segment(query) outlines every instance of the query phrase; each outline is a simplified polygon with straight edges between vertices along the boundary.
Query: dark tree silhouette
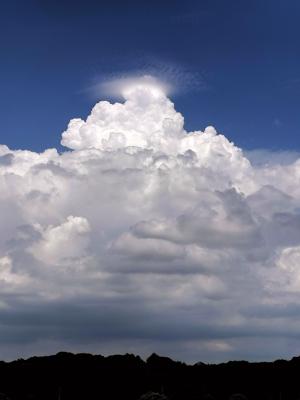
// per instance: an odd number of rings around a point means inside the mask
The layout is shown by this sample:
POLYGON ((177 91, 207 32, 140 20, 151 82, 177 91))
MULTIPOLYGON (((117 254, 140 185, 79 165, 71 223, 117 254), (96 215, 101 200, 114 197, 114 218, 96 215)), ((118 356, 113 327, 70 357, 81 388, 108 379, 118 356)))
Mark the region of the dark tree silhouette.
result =
POLYGON ((0 393, 0 400, 10 400, 8 396, 4 393, 0 393))
POLYGON ((61 353, 54 356, 42 357, 33 357, 26 360, 21 359, 13 362, 0 362, 0 400, 78 400, 87 399, 124 400, 277 400, 299 400, 300 394, 299 382, 300 370, 300 356, 288 361, 281 360, 267 363, 231 362, 216 365, 212 364, 198 363, 192 366, 153 354, 144 362, 140 357, 129 354, 104 357, 100 355, 61 353))
POLYGON ((232 394, 229 399, 230 400, 247 400, 247 398, 244 394, 240 393, 234 393, 236 394, 232 394))
POLYGON ((147 392, 141 396, 139 400, 167 400, 167 397, 163 394, 152 392, 147 392))

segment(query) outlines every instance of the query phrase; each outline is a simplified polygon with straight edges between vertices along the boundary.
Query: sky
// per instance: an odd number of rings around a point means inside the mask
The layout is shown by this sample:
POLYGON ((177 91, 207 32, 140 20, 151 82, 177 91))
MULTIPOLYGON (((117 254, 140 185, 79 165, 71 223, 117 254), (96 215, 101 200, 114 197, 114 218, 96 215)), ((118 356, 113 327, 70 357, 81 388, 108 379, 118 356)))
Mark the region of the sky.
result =
POLYGON ((119 76, 149 73, 167 80, 175 84, 177 91, 172 97, 176 102, 178 110, 185 115, 187 127, 191 130, 213 125, 242 148, 299 149, 300 141, 298 132, 300 123, 298 105, 300 96, 299 21, 300 6, 298 0, 232 1, 211 0, 191 1, 166 0, 162 1, 132 1, 27 0, 2 1, 0 6, 1 86, 1 101, 2 141, 14 148, 28 148, 40 151, 49 147, 59 147, 59 137, 69 120, 75 115, 86 117, 94 103, 102 98, 102 93, 89 90, 100 82, 119 76))
POLYGON ((10 360, 15 358, 66 351, 110 354, 130 352, 146 357, 154 352, 188 362, 218 362, 232 359, 269 360, 292 357, 300 354, 300 156, 298 98, 300 94, 299 55, 299 3, 295 1, 151 1, 28 1, 0 2, 1 87, 0 98, 1 127, 0 142, 0 359, 10 360))

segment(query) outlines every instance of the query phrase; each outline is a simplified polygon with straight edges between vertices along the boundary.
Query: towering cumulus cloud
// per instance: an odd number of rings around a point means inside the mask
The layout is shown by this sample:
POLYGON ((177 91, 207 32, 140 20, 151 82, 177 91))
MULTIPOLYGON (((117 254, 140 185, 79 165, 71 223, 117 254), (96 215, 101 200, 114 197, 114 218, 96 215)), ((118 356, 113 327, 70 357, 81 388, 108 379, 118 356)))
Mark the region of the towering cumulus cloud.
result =
POLYGON ((13 151, 4 145, 0 146, 0 359, 37 353, 49 353, 60 349, 106 353, 115 352, 135 352, 145 355, 155 351, 190 361, 241 358, 257 359, 291 355, 299 350, 300 280, 300 160, 284 165, 277 163, 252 165, 243 152, 211 126, 202 131, 185 132, 183 117, 159 87, 147 84, 133 84, 123 89, 124 103, 98 102, 86 120, 72 119, 62 137, 62 144, 69 149, 59 155, 54 148, 40 154, 29 151, 13 151))

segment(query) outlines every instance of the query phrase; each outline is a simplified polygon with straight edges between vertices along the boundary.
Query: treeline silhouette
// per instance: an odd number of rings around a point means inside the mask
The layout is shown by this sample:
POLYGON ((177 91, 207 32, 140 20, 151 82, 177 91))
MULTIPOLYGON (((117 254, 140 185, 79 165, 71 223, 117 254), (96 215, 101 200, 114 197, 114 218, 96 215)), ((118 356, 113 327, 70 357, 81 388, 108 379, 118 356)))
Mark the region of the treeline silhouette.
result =
POLYGON ((281 360, 270 362, 252 363, 244 361, 237 361, 220 364, 212 364, 198 363, 194 365, 190 365, 153 354, 145 362, 138 356, 128 354, 124 355, 114 355, 106 357, 100 355, 80 354, 74 354, 61 352, 56 355, 43 357, 33 357, 26 360, 21 359, 11 362, 0 362, 0 400, 88 400, 92 399, 105 400, 229 400, 300 400, 300 357, 296 357, 289 361, 281 360))

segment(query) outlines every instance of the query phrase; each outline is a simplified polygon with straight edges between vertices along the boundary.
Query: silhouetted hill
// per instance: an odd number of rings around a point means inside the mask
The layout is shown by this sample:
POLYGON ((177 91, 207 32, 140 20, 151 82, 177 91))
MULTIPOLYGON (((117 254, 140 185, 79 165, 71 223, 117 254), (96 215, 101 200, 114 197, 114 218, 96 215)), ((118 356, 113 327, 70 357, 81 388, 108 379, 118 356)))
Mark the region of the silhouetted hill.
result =
POLYGON ((145 362, 138 356, 129 354, 104 357, 100 355, 76 354, 62 352, 52 356, 40 357, 33 357, 26 360, 21 359, 11 362, 0 362, 0 400, 57 400, 87 400, 91 399, 116 400, 126 399, 131 400, 197 400, 246 400, 300 400, 300 357, 294 357, 291 361, 279 360, 272 362, 252 363, 244 361, 233 361, 216 365, 199 362, 192 366, 153 354, 145 362))

